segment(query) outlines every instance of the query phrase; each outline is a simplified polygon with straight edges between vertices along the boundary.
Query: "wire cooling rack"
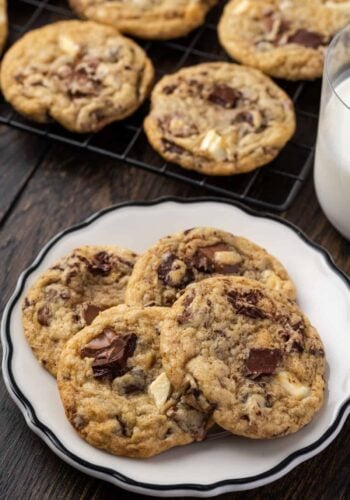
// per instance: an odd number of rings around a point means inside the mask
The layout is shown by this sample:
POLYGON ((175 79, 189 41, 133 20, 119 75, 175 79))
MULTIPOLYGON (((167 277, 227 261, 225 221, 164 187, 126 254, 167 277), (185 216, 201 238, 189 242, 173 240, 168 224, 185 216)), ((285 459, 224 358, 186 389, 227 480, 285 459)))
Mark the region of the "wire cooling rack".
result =
MULTIPOLYGON (((148 104, 144 105, 136 114, 124 121, 112 124, 97 134, 77 135, 67 131, 56 124, 42 125, 24 119, 2 100, 0 102, 0 122, 30 132, 101 154, 156 173, 180 180, 189 184, 203 188, 215 194, 231 198, 272 210, 283 211, 289 207, 297 195, 312 166, 317 127, 320 91, 320 82, 310 83, 299 83, 279 81, 280 86, 289 94, 295 103, 297 114, 297 130, 294 137, 275 160, 268 165, 251 173, 225 177, 210 177, 182 169, 176 165, 165 162, 149 145, 142 129, 142 122, 148 111, 148 104)), ((219 6, 213 9, 208 16, 206 23, 187 37, 165 42, 140 42, 154 63, 158 78, 181 67, 214 60, 229 60, 217 41, 216 28, 225 1, 221 1, 219 6)), ((9 45, 26 32, 51 22, 75 17, 64 1, 49 0, 12 0, 8 3, 10 28, 9 45)))

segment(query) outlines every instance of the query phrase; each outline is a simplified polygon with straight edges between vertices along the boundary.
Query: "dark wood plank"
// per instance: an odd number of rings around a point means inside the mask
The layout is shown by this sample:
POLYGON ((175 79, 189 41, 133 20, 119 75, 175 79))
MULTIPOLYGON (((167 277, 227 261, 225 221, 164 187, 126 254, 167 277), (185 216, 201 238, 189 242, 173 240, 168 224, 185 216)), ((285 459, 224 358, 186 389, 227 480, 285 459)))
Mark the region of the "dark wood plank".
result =
POLYGON ((50 146, 44 139, 36 136, 30 136, 26 133, 1 125, 0 130, 0 224, 21 192, 25 187, 32 174, 39 163, 50 146))
MULTIPOLYGON (((2 264, 0 305, 2 309, 14 287, 18 275, 34 258, 42 246, 52 236, 66 227, 81 220, 93 212, 116 202, 127 200, 151 199, 163 195, 201 196, 207 192, 188 187, 183 184, 132 168, 125 168, 116 162, 63 146, 55 145, 49 154, 32 176, 26 188, 20 195, 3 225, 0 236, 0 253, 2 264)), ((39 438, 29 431, 20 412, 10 399, 1 380, 0 385, 0 497, 8 499, 89 499, 130 498, 130 494, 102 481, 91 478, 75 470, 56 457, 39 438)), ((310 499, 346 499, 350 497, 350 420, 338 437, 322 454, 297 467, 285 477, 270 485, 250 492, 222 495, 227 499, 298 499, 304 497, 310 499)), ((292 209, 283 215, 299 226, 316 241, 324 245, 330 250, 336 261, 346 272, 350 273, 350 246, 333 229, 322 214, 313 193, 312 180, 310 179, 292 209)))

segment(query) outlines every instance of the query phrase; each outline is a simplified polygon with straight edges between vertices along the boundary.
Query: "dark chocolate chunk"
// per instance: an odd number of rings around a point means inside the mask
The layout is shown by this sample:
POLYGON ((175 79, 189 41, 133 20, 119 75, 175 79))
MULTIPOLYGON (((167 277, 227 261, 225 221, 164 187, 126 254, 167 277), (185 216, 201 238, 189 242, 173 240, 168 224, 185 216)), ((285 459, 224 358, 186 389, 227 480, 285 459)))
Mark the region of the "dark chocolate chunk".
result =
POLYGON ((164 146, 164 151, 167 152, 174 153, 180 155, 186 153, 187 153, 187 151, 173 142, 163 138, 162 140, 163 148, 164 146))
POLYGON ((252 290, 248 292, 239 292, 232 289, 228 294, 228 300, 235 310, 237 314, 240 314, 253 319, 264 319, 269 317, 268 313, 262 309, 257 306, 258 302, 263 296, 262 292, 259 290, 252 290))
POLYGON ((233 121, 233 123, 247 123, 252 126, 254 125, 253 116, 249 111, 242 111, 237 115, 233 121))
POLYGON ((183 324, 187 322, 192 317, 191 312, 189 309, 189 307, 193 301, 193 300, 195 296, 195 293, 192 289, 184 299, 183 302, 183 310, 181 314, 177 317, 177 322, 182 325, 183 324))
POLYGON ((163 283, 169 286, 180 289, 183 288, 193 280, 193 273, 191 269, 182 261, 174 254, 167 252, 163 257, 157 271, 158 277, 163 283), (171 271, 176 271, 178 265, 182 264, 186 266, 186 268, 181 280, 178 282, 174 282, 170 275, 171 271))
POLYGON ((97 316, 102 309, 99 307, 93 304, 88 304, 84 309, 83 314, 86 325, 90 325, 97 316))
POLYGON ((25 309, 29 307, 30 307, 31 303, 27 297, 24 299, 23 306, 22 305, 23 309, 25 309))
POLYGON ((321 348, 310 348, 309 350, 309 354, 317 356, 324 357, 325 355, 324 350, 321 348))
POLYGON ((40 308, 39 308, 37 312, 37 318, 39 323, 43 326, 49 326, 51 318, 51 312, 48 306, 44 306, 40 308))
POLYGON ((199 248, 196 253, 193 257, 193 265, 199 270, 203 272, 210 273, 216 271, 215 254, 216 252, 225 251, 229 251, 229 246, 224 243, 220 243, 213 245, 199 248))
POLYGON ((193 257, 192 263, 194 267, 201 271, 205 273, 210 273, 215 272, 225 274, 236 273, 239 268, 239 264, 229 265, 223 265, 216 261, 215 260, 215 254, 218 252, 231 251, 229 245, 223 243, 219 243, 214 245, 203 247, 198 249, 196 253, 193 257))
POLYGON ((241 92, 224 84, 218 84, 214 86, 213 91, 209 94, 208 99, 210 103, 216 104, 223 107, 227 109, 232 109, 236 107, 239 100, 242 96, 241 92))
POLYGON ((288 43, 293 43, 305 46, 311 48, 317 48, 320 46, 325 45, 325 38, 320 33, 316 32, 309 31, 304 29, 300 29, 288 37, 288 43))
POLYGON ((272 375, 275 371, 279 362, 282 357, 282 353, 280 349, 256 348, 250 349, 248 357, 245 362, 245 374, 252 378, 256 378, 262 375, 272 375))
POLYGON ((88 268, 89 272, 94 275, 98 275, 107 276, 110 274, 112 267, 110 256, 107 252, 103 251, 100 252, 94 255, 92 262, 89 263, 88 268))
POLYGON ((102 333, 87 344, 80 350, 80 355, 83 357, 95 357, 101 352, 106 349, 110 347, 113 342, 116 338, 120 338, 112 328, 106 328, 102 333))
POLYGON ((80 354, 83 357, 91 357, 95 358, 92 367, 95 378, 108 377, 112 379, 124 375, 128 370, 126 366, 127 360, 135 351, 137 340, 137 336, 133 333, 122 336, 111 329, 105 329, 101 334, 81 349, 80 354))
POLYGON ((164 87, 163 86, 162 92, 166 95, 170 95, 174 92, 177 87, 176 85, 168 85, 164 87))

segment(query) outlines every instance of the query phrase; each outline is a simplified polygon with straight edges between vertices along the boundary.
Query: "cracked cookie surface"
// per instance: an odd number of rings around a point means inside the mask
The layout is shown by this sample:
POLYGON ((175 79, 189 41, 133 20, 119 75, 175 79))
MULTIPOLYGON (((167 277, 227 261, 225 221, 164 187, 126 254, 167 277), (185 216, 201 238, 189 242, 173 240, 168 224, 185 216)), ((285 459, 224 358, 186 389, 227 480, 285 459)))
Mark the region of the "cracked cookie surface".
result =
POLYGON ((7 39, 8 29, 7 8, 7 4, 6 0, 0 0, 0 54, 1 52, 7 39))
POLYGON ((204 438, 208 427, 207 416, 187 404, 181 392, 175 393, 163 369, 159 353, 159 335, 160 325, 169 309, 155 308, 142 309, 118 306, 100 314, 93 323, 85 328, 67 343, 59 362, 58 384, 67 417, 80 435, 92 445, 105 450, 113 454, 132 457, 150 457, 175 446, 187 444, 204 438))
POLYGON ((270 255, 262 248, 246 239, 215 228, 196 228, 173 234, 161 239, 138 259, 128 284, 125 299, 126 303, 132 305, 155 306, 171 306, 176 299, 181 295, 188 284, 202 280, 216 274, 239 275, 259 280, 268 286, 284 294, 291 299, 295 299, 295 288, 285 269, 276 258, 270 255))
POLYGON ((219 38, 222 45, 231 57, 242 63, 259 69, 271 76, 293 80, 314 79, 322 76, 325 52, 332 36, 350 20, 350 2, 346 1, 334 2, 318 0, 310 0, 306 2, 302 0, 232 0, 226 6, 218 27, 219 38))
POLYGON ((30 32, 25 35, 11 47, 4 57, 1 69, 1 86, 5 97, 18 112, 33 120, 43 123, 48 122, 52 118, 71 131, 84 133, 97 131, 111 122, 125 118, 134 112, 142 103, 148 94, 153 80, 153 66, 143 50, 134 42, 120 35, 115 28, 91 22, 78 21, 74 20, 54 23, 30 32))
POLYGON ((206 63, 182 69, 174 74, 165 76, 156 86, 152 94, 150 114, 145 119, 144 128, 151 145, 167 160, 178 164, 182 167, 210 175, 230 175, 250 171, 273 160, 295 132, 295 118, 293 102, 282 90, 260 71, 230 63, 218 62, 206 63))
POLYGON ((51 374, 56 375, 58 358, 67 340, 84 327, 92 322, 100 311, 124 302, 125 289, 137 257, 135 253, 128 250, 113 246, 84 246, 76 249, 61 259, 49 269, 43 273, 28 291, 22 305, 24 333, 35 355, 39 361, 51 374))
POLYGON ((202 24, 209 9, 216 4, 217 0, 105 0, 69 0, 70 5, 81 17, 112 25, 122 32, 146 39, 170 39, 187 35, 191 31, 202 24))
POLYGON ((164 367, 169 378, 176 388, 190 385, 194 394, 213 408, 212 417, 216 423, 235 434, 253 438, 273 438, 296 432, 310 421, 323 404, 325 384, 324 378, 325 362, 323 346, 316 330, 294 302, 285 300, 282 296, 255 281, 244 278, 217 277, 208 279, 190 286, 172 308, 162 326, 161 337, 161 353, 164 367))

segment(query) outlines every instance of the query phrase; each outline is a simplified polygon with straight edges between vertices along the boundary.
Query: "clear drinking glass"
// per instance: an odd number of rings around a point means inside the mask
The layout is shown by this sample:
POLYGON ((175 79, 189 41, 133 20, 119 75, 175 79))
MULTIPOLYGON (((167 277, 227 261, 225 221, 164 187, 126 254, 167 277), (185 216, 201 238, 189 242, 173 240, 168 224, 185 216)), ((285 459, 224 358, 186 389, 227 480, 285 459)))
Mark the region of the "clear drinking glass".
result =
POLYGON ((315 162, 314 177, 317 196, 323 210, 330 221, 346 238, 350 240, 350 25, 347 26, 337 34, 328 48, 324 69, 321 104, 315 162))

